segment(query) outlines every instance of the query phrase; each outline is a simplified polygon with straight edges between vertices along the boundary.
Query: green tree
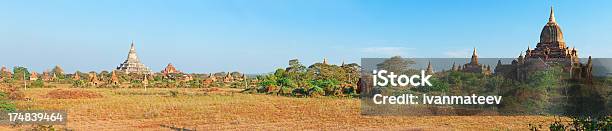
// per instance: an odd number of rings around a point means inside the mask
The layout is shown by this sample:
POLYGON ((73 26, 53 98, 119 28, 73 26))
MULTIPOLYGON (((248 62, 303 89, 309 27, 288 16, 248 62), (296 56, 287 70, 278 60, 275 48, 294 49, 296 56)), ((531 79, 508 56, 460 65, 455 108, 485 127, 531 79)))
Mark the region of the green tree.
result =
POLYGON ((350 64, 342 65, 341 67, 344 71, 347 79, 340 81, 346 81, 345 83, 353 84, 356 85, 359 80, 360 76, 360 72, 359 71, 361 67, 357 64, 356 63, 352 63, 350 64))
POLYGON ((285 77, 286 75, 286 71, 283 69, 279 69, 281 68, 277 69, 274 73, 274 76, 279 77, 285 77))
POLYGON ((30 76, 30 74, 27 68, 18 66, 17 66, 13 68, 13 73, 14 71, 13 78, 15 80, 28 80, 30 76))
POLYGON ((291 80, 295 81, 298 87, 305 87, 307 83, 305 80, 310 79, 307 74, 306 71, 307 71, 305 66, 300 63, 298 59, 293 59, 289 61, 289 67, 286 68, 287 75, 291 80))
POLYGON ((38 79, 34 81, 30 84, 30 87, 37 88, 45 87, 44 86, 44 81, 42 79, 38 79))
POLYGON ((389 72, 393 72, 396 74, 401 74, 399 73, 406 74, 411 74, 411 73, 407 71, 410 71, 410 65, 415 64, 416 62, 402 58, 401 56, 395 56, 385 60, 384 62, 377 64, 377 69, 381 70, 383 69, 388 71, 389 72))
POLYGON ((346 76, 345 71, 341 69, 342 68, 336 65, 332 65, 319 63, 316 63, 308 67, 307 71, 307 75, 311 76, 313 80, 344 80, 346 76))
MULTIPOLYGON (((257 79, 262 81, 257 83, 259 92, 266 92, 268 93, 278 91, 277 94, 286 95, 292 94, 298 96, 307 95, 311 96, 326 95, 337 95, 343 93, 343 88, 342 90, 340 84, 356 84, 359 79, 359 65, 354 63, 340 66, 330 64, 316 63, 307 67, 303 65, 297 59, 289 60, 289 66, 285 68, 279 68, 272 73, 264 76, 258 76, 257 79)), ((253 89, 245 89, 249 91, 253 89)))
POLYGON ((289 67, 288 67, 285 69, 289 72, 304 72, 306 71, 306 67, 300 63, 298 59, 293 59, 289 61, 289 67))

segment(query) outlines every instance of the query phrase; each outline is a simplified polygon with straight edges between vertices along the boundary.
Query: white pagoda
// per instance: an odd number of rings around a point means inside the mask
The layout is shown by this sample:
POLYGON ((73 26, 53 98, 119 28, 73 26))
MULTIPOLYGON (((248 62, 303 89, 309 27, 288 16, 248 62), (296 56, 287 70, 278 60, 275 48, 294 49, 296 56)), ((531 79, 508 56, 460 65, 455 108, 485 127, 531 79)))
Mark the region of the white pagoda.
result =
POLYGON ((126 60, 116 68, 116 70, 124 72, 127 74, 131 73, 144 74, 150 74, 151 72, 151 70, 143 64, 141 63, 136 54, 134 43, 134 41, 132 41, 130 50, 129 52, 126 60))

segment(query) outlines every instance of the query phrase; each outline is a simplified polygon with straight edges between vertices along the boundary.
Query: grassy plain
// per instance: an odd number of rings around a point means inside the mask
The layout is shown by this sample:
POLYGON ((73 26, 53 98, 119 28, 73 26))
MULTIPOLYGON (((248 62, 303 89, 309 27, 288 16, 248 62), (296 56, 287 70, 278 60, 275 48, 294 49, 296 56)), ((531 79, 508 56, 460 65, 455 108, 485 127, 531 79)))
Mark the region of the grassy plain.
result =
MULTIPOLYGON (((360 115, 360 103, 359 99, 326 97, 318 98, 297 98, 269 95, 239 93, 239 89, 186 89, 182 88, 176 89, 157 88, 139 89, 120 88, 116 89, 100 88, 61 88, 64 86, 57 86, 57 88, 32 88, 23 91, 28 100, 17 101, 17 107, 21 110, 66 110, 68 114, 68 121, 66 125, 56 125, 55 128, 79 130, 169 130, 173 127, 202 130, 294 130, 299 129, 322 130, 463 130, 527 130, 529 123, 546 125, 554 120, 554 117, 538 116, 385 116, 366 116, 360 115), (66 90, 76 92, 91 92, 101 95, 96 97, 82 96, 77 96, 67 99, 60 99, 49 96, 49 91, 66 90)), ((19 130, 33 128, 30 126, 19 126, 15 127, 1 126, 0 130, 19 130)))

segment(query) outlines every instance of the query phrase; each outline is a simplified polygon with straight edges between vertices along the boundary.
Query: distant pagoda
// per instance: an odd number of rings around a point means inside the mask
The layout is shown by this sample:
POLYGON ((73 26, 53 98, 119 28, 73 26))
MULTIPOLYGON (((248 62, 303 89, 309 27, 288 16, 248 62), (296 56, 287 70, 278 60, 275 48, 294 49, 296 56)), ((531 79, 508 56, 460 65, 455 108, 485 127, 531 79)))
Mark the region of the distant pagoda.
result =
POLYGON ((171 74, 175 74, 182 73, 182 72, 178 70, 170 63, 169 63, 164 70, 161 71, 162 74, 166 75, 171 74))
POLYGON ((116 68, 116 70, 124 72, 127 74, 131 73, 142 74, 150 74, 151 72, 151 70, 143 64, 141 63, 136 54, 134 43, 134 41, 132 41, 130 51, 129 51, 127 59, 121 64, 116 68))

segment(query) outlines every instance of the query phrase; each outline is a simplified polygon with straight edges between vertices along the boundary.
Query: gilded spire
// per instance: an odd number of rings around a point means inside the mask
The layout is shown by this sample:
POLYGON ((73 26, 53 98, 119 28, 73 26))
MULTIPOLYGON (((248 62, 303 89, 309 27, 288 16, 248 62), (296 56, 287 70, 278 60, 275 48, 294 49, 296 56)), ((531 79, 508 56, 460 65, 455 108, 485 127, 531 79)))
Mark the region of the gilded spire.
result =
POLYGON ((474 48, 472 57, 471 58, 471 62, 469 63, 476 65, 478 65, 478 56, 476 50, 476 48, 474 48))
POLYGON ((550 15, 549 19, 549 23, 556 23, 556 21, 554 15, 554 9, 551 5, 550 15))

